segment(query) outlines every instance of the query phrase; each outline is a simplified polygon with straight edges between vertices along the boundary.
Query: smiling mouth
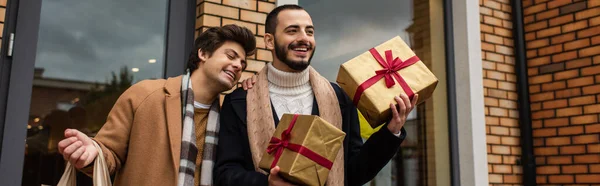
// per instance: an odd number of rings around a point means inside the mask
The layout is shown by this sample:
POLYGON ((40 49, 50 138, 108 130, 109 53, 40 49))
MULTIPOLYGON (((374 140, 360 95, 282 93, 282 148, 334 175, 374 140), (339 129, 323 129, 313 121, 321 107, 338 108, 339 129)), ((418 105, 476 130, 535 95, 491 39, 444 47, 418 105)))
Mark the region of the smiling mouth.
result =
POLYGON ((235 76, 235 72, 234 74, 233 72, 228 70, 224 70, 225 74, 226 74, 233 80, 231 81, 235 80, 236 74, 235 76))

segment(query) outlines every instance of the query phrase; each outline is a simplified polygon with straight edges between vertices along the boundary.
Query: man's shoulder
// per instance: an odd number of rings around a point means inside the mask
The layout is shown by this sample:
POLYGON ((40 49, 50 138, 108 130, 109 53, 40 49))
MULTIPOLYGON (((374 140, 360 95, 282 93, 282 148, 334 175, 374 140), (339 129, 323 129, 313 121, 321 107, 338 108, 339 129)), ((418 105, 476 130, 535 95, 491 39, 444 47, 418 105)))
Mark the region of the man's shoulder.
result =
POLYGON ((241 87, 239 88, 238 88, 232 92, 230 94, 226 95, 226 99, 228 99, 230 101, 243 101, 245 102, 247 94, 247 93, 248 92, 241 87))

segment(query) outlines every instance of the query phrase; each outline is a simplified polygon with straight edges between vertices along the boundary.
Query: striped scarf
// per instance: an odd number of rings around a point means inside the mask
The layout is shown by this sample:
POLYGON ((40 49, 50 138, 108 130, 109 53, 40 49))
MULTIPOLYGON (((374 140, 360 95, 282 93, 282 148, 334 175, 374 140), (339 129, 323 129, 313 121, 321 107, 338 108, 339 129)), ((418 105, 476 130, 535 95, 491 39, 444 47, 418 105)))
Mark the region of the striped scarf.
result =
MULTIPOLYGON (((194 109, 193 105, 194 99, 192 84, 190 78, 189 68, 186 73, 182 78, 181 98, 182 108, 182 120, 183 125, 181 145, 180 162, 178 181, 178 186, 190 186, 194 185, 194 177, 196 166, 196 158, 198 154, 198 149, 196 143, 196 139, 194 117, 194 109)), ((212 185, 212 172, 214 164, 216 151, 216 147, 218 143, 219 115, 219 101, 217 98, 212 105, 209 112, 202 157, 200 181, 200 186, 208 186, 212 185)))

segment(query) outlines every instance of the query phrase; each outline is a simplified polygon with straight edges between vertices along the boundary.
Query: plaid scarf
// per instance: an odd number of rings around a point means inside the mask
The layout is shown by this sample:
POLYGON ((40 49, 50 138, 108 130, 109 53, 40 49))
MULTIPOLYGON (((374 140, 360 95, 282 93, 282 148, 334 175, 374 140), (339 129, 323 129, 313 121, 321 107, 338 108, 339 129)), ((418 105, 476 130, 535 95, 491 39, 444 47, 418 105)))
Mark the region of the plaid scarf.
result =
MULTIPOLYGON (((178 182, 178 186, 190 186, 194 185, 194 177, 196 166, 196 158, 198 154, 198 149, 196 143, 196 139, 194 117, 194 108, 193 106, 194 98, 189 68, 186 73, 182 78, 181 98, 182 100, 182 119, 183 127, 181 144, 180 163, 178 182)), ((219 115, 219 101, 217 98, 213 103, 209 111, 202 158, 200 181, 200 186, 208 186, 212 185, 212 172, 214 164, 216 151, 216 147, 218 143, 219 115)))

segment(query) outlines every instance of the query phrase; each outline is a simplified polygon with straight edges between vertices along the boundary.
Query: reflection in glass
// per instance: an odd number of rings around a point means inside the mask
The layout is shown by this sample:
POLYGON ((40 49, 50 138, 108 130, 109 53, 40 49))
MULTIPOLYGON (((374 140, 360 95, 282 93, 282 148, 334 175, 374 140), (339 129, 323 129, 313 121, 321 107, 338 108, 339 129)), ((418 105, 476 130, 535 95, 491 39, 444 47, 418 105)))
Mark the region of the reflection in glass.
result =
MULTIPOLYGON (((433 51, 430 28, 430 17, 436 17, 430 14, 430 3, 442 3, 434 0, 371 0, 367 1, 361 0, 299 0, 298 4, 306 9, 311 16, 315 27, 316 51, 311 63, 319 72, 331 81, 335 82, 340 65, 345 62, 396 36, 400 36, 413 50, 420 59, 431 69, 433 63, 444 64, 442 60, 432 61, 433 51)), ((419 105, 412 113, 404 127, 407 131, 407 136, 402 145, 401 149, 393 159, 368 185, 376 186, 385 185, 403 186, 436 185, 436 166, 441 163, 433 161, 438 150, 434 148, 435 125, 448 125, 443 123, 433 124, 433 102, 429 100, 423 104, 419 105)), ((447 146, 447 144, 440 144, 436 146, 447 146)), ((445 153, 438 153, 441 158, 445 153)), ((441 181, 446 177, 440 176, 441 181)), ((441 133, 447 132, 437 130, 441 133)), ((443 39, 439 42, 443 43, 443 39)))
MULTIPOLYGON (((56 185, 64 170, 65 161, 58 151, 58 142, 64 138, 64 130, 68 128, 77 129, 90 136, 94 136, 104 123, 109 112, 119 96, 131 85, 145 79, 162 78, 164 69, 165 33, 168 0, 132 0, 128 1, 108 0, 99 1, 89 0, 44 0, 42 4, 41 14, 29 119, 27 126, 27 137, 22 185, 56 185)), ((81 173, 78 177, 78 185, 92 185, 90 178, 81 173)))

